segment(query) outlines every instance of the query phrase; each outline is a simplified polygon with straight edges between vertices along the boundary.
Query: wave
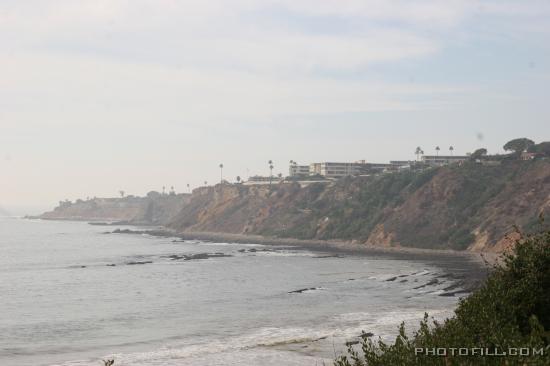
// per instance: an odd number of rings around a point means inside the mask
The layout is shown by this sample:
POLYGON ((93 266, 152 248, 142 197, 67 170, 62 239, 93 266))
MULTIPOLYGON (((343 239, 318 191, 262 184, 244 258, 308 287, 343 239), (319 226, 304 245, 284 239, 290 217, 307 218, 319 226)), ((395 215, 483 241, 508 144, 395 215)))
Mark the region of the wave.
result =
MULTIPOLYGON (((327 320, 322 327, 289 327, 283 328, 265 327, 244 335, 232 336, 222 339, 204 340, 198 344, 183 343, 168 345, 149 352, 119 353, 102 356, 106 358, 114 358, 117 364, 129 366, 145 366, 156 365, 171 366, 240 365, 244 364, 270 366, 291 365, 302 366, 326 363, 331 364, 333 357, 313 356, 307 354, 307 347, 314 345, 316 349, 324 346, 332 352, 334 344, 338 345, 338 352, 343 352, 346 340, 358 340, 362 331, 367 331, 386 340, 392 339, 397 333, 397 328, 401 322, 405 322, 408 329, 416 329, 425 312, 440 320, 452 315, 452 310, 426 309, 415 309, 410 311, 368 312, 342 313, 327 320)), ((96 366, 99 360, 77 360, 54 365, 56 366, 96 366)))
POLYGON ((300 251, 275 250, 271 251, 258 251, 250 254, 252 254, 258 256, 263 256, 284 257, 314 257, 318 254, 312 253, 314 252, 300 251))
POLYGON ((228 246, 249 247, 264 247, 267 245, 261 244, 245 244, 241 243, 223 242, 212 242, 196 240, 184 240, 183 242, 190 244, 195 244, 203 246, 228 246))
MULTIPOLYGON (((320 358, 274 348, 288 345, 316 341, 329 335, 317 330, 301 328, 263 328, 247 335, 214 340, 196 344, 176 344, 164 347, 150 352, 118 353, 106 355, 101 358, 105 359, 110 358, 115 359, 115 364, 137 366, 161 365, 166 366, 178 366, 191 365, 195 366, 210 365, 240 365, 244 364, 269 366, 290 365, 302 366, 314 364, 320 361, 328 361, 320 358)), ((97 366, 98 360, 74 360, 50 366, 97 366)))

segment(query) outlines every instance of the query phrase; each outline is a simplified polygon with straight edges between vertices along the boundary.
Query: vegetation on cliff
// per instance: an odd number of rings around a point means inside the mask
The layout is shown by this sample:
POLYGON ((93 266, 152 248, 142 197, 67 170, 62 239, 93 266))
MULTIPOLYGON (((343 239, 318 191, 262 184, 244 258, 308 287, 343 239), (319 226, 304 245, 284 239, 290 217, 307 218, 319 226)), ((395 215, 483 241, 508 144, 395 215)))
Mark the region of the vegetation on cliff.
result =
POLYGON ((512 253, 503 255, 501 264, 496 266, 489 276, 485 284, 467 298, 462 299, 453 317, 442 323, 434 322, 430 324, 427 314, 420 324, 420 329, 411 336, 406 335, 403 323, 393 344, 387 344, 380 340, 375 341, 365 334, 362 337, 361 350, 348 347, 348 355, 339 357, 335 362, 335 366, 430 365, 550 365, 550 258, 550 231, 520 238, 514 248, 512 253), (511 352, 519 355, 481 356, 481 352, 488 354, 499 354, 511 352), (446 349, 438 356, 429 353, 434 349, 446 349), (469 356, 459 356, 460 348, 469 350, 469 356), (529 349, 529 356, 524 355, 529 349))
POLYGON ((347 177, 331 183, 313 183, 305 187, 290 183, 267 186, 219 185, 196 190, 187 205, 171 220, 170 227, 182 231, 203 231, 260 235, 304 239, 349 240, 376 245, 395 245, 441 249, 502 250, 510 241, 506 235, 513 231, 513 224, 530 231, 539 214, 550 212, 550 160, 521 161, 513 159, 503 161, 497 165, 486 165, 475 161, 420 171, 410 171, 367 177, 347 177))

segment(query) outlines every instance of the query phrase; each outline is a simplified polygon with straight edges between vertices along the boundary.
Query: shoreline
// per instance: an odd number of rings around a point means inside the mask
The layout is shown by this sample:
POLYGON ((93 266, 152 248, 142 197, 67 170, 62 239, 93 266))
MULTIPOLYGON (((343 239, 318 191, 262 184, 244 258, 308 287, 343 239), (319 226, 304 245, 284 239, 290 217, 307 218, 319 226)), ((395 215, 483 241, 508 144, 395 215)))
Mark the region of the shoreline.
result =
POLYGON ((419 261, 438 267, 468 293, 470 293, 479 287, 485 280, 492 266, 498 262, 498 255, 494 253, 461 252, 450 250, 438 250, 415 248, 391 247, 382 247, 341 241, 307 240, 284 238, 273 238, 256 235, 249 235, 203 232, 182 232, 168 231, 174 233, 176 237, 185 240, 201 240, 231 242, 245 244, 259 244, 273 246, 291 246, 306 250, 325 252, 336 254, 344 254, 356 256, 384 257, 393 259, 419 261))
POLYGON ((466 292, 470 293, 483 283, 494 264, 498 263, 498 254, 492 253, 464 252, 449 250, 440 250, 400 247, 383 247, 340 241, 308 240, 285 238, 276 238, 257 235, 247 235, 226 233, 204 232, 179 232, 166 228, 143 230, 118 229, 104 234, 145 234, 160 237, 170 237, 185 240, 197 240, 215 242, 225 242, 243 244, 257 244, 278 247, 294 247, 299 249, 319 252, 357 256, 383 257, 393 259, 419 261, 438 267, 449 277, 454 279, 466 292))
MULTIPOLYGON (((132 226, 139 229, 125 229, 117 228, 113 231, 107 231, 103 234, 145 234, 160 237, 170 237, 185 240, 197 240, 215 242, 224 242, 244 244, 257 244, 278 247, 294 247, 299 249, 326 253, 359 256, 384 257, 392 259, 421 261, 438 267, 455 279, 467 292, 471 292, 480 286, 485 280, 494 265, 498 264, 500 255, 492 252, 480 252, 460 251, 444 249, 429 249, 406 247, 391 247, 362 244, 350 241, 338 240, 299 239, 291 238, 269 237, 260 235, 211 232, 177 231, 160 225, 146 225, 121 221, 112 222, 89 220, 88 224, 95 226, 132 226)), ((39 220, 56 221, 69 221, 82 222, 87 220, 73 219, 64 219, 38 218, 39 220)))
POLYGON ((419 256, 423 258, 436 258, 450 256, 458 256, 468 258, 483 264, 493 265, 499 262, 500 253, 488 252, 459 251, 448 249, 429 249, 399 246, 395 247, 380 246, 358 243, 348 240, 342 240, 334 239, 330 240, 271 237, 253 234, 241 234, 217 232, 176 231, 161 225, 150 224, 120 220, 107 220, 79 218, 45 218, 37 216, 25 216, 24 219, 54 221, 65 221, 86 222, 90 225, 97 226, 124 226, 143 227, 143 230, 122 229, 127 233, 146 233, 157 236, 165 236, 176 237, 185 240, 227 241, 244 244, 257 244, 277 246, 296 246, 308 250, 360 255, 370 254, 375 255, 389 255, 398 257, 409 256, 403 259, 414 259, 419 256), (154 227, 156 229, 145 229, 154 227))

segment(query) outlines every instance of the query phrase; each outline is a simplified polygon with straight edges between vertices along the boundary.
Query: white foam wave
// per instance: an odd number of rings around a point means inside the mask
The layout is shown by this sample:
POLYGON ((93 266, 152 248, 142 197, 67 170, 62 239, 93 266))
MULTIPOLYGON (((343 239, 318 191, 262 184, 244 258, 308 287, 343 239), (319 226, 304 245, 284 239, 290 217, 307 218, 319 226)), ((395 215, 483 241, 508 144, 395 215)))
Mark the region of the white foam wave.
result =
POLYGON ((253 254, 257 256, 263 256, 284 257, 312 257, 316 256, 316 254, 311 252, 301 251, 257 251, 249 254, 253 254))
POLYGON ((427 270, 424 270, 420 272, 413 274, 416 276, 421 276, 431 273, 431 272, 427 270))
MULTIPOLYGON (((391 341, 395 337, 400 323, 405 321, 408 331, 416 330, 426 311, 436 319, 441 320, 452 315, 452 310, 416 309, 410 311, 366 312, 344 313, 335 316, 318 328, 290 327, 284 328, 268 327, 240 336, 229 337, 196 344, 182 343, 163 347, 154 351, 106 355, 102 358, 114 358, 118 366, 170 366, 247 365, 278 366, 282 365, 297 366, 312 365, 325 363, 330 364, 331 360, 294 351, 289 352, 293 345, 299 344, 299 348, 313 344, 322 347, 323 341, 327 347, 333 344, 344 344, 346 340, 357 339, 362 331, 370 332, 386 341, 391 341)), ((81 360, 62 363, 55 366, 90 366, 98 364, 98 360, 81 360)))
POLYGON ((383 274, 385 275, 375 276, 371 276, 373 277, 368 279, 374 279, 382 281, 386 281, 392 278, 394 278, 398 276, 397 274, 383 274))
MULTIPOLYGON (((148 352, 104 355, 104 359, 111 358, 115 359, 116 365, 125 366, 149 366, 153 365, 174 366, 191 365, 195 366, 212 365, 263 365, 268 366, 291 365, 301 366, 314 364, 323 360, 319 357, 306 356, 306 355, 273 348, 281 346, 312 341, 328 336, 327 331, 303 328, 263 328, 255 332, 246 335, 208 342, 200 344, 187 344, 175 345, 148 352)), ((62 363, 54 366, 87 366, 98 365, 96 360, 80 360, 62 363)))

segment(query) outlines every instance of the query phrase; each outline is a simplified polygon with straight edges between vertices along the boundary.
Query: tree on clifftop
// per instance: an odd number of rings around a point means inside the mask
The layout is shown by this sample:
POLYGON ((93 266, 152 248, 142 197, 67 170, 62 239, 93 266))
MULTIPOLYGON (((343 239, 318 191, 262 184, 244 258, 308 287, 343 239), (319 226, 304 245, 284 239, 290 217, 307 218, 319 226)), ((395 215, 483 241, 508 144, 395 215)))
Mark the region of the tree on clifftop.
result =
POLYGON ((274 167, 273 162, 272 160, 269 160, 268 163, 270 171, 270 175, 269 179, 270 178, 269 182, 270 186, 272 184, 273 170, 274 167))
POLYGON ((486 156, 488 152, 487 149, 483 148, 479 148, 481 149, 478 149, 471 154, 471 160, 475 160, 480 159, 485 156, 486 156))
POLYGON ((541 154, 545 156, 550 156, 550 142, 541 142, 541 143, 534 145, 533 145, 528 148, 528 152, 541 154))
POLYGON ((420 159, 420 155, 422 154, 422 150, 420 146, 416 148, 415 153, 415 154, 417 158, 416 160, 419 161, 420 159))
POLYGON ((517 138, 506 143, 503 147, 505 151, 510 151, 514 152, 519 155, 520 154, 528 149, 535 144, 534 141, 531 140, 527 138, 517 138))

